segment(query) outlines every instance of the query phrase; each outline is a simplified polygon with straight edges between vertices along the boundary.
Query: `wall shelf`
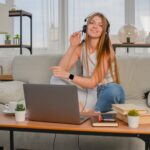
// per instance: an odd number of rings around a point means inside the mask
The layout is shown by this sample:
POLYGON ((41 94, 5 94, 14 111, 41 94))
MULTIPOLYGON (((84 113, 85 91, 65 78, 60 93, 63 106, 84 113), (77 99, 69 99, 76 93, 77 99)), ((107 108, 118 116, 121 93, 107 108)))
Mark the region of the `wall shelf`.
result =
POLYGON ((14 44, 6 45, 0 45, 0 48, 20 48, 20 53, 22 56, 22 48, 27 48, 29 51, 31 55, 32 53, 32 14, 23 10, 13 10, 9 11, 9 17, 19 17, 20 19, 20 44, 18 45, 12 45, 14 44), (23 27, 23 22, 22 17, 26 17, 24 16, 29 17, 30 21, 30 43, 29 45, 23 44, 22 37, 23 39, 23 35, 22 32, 23 28, 22 25, 23 27))
POLYGON ((129 52, 129 48, 150 48, 150 44, 140 43, 132 43, 134 44, 130 43, 125 43, 123 44, 119 43, 115 43, 113 44, 112 44, 115 52, 116 52, 116 48, 120 48, 118 47, 123 48, 127 48, 127 54, 129 52))

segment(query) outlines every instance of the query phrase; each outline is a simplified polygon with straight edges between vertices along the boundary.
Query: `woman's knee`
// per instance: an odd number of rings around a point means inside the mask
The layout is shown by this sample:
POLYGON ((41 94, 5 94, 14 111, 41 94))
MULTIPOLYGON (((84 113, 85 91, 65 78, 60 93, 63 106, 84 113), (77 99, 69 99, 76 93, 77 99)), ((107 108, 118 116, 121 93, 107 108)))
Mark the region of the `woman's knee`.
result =
POLYGON ((123 88, 120 85, 114 84, 110 85, 109 85, 105 87, 102 91, 99 91, 98 96, 98 98, 95 108, 96 111, 102 111, 100 112, 106 111, 110 111, 112 108, 112 104, 120 103, 118 104, 124 103, 125 99, 125 96, 123 88))
POLYGON ((119 85, 117 84, 115 84, 115 85, 107 89, 109 90, 105 93, 107 93, 108 100, 113 101, 113 103, 124 103, 125 99, 125 96, 123 88, 119 85))

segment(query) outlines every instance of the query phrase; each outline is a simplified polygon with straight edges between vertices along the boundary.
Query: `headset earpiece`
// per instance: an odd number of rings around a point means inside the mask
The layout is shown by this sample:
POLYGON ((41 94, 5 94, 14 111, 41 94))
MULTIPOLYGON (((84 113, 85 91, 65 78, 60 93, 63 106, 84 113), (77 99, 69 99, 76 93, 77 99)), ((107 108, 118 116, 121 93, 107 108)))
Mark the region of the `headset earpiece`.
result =
POLYGON ((109 34, 110 26, 110 24, 108 20, 107 19, 107 23, 106 34, 109 34))
POLYGON ((86 33, 87 25, 83 25, 82 33, 86 33))
POLYGON ((89 17, 89 16, 85 18, 84 21, 86 24, 84 26, 83 24, 82 33, 86 33, 87 27, 87 21, 89 17))

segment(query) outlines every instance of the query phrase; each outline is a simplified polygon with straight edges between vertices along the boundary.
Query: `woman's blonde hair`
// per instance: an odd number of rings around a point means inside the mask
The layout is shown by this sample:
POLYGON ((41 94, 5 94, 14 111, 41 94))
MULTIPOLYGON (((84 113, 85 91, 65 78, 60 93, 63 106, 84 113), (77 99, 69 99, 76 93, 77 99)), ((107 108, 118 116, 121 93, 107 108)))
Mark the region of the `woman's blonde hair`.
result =
MULTIPOLYGON (((119 83, 120 83, 119 78, 117 63, 115 55, 112 60, 112 52, 111 52, 113 49, 110 39, 109 34, 109 27, 110 25, 108 21, 104 15, 101 13, 97 12, 93 14, 89 16, 88 15, 87 26, 88 26, 90 22, 95 16, 99 16, 102 20, 102 22, 103 30, 100 38, 99 39, 96 50, 97 57, 97 61, 95 69, 95 71, 97 71, 99 78, 102 74, 102 69, 104 69, 104 59, 107 55, 108 61, 108 71, 109 69, 114 82, 119 83), (112 68, 112 62, 114 62, 114 71, 112 68)), ((88 34, 86 32, 85 43, 86 49, 90 38, 88 34)), ((87 55, 86 53, 86 57, 87 69, 88 67, 87 55)), ((97 79, 97 82, 99 82, 99 79, 97 79)), ((105 70, 104 72, 106 73, 105 70)))

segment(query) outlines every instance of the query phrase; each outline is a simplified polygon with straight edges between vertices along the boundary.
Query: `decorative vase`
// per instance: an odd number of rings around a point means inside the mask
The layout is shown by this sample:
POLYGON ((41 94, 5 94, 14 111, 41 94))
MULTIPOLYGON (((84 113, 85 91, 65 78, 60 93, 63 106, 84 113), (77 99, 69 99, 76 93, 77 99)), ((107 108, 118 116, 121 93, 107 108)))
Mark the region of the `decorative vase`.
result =
POLYGON ((138 116, 128 116, 128 124, 129 128, 138 128, 139 126, 139 121, 140 117, 138 116))
POLYGON ((25 121, 25 117, 26 111, 15 111, 15 116, 16 122, 21 122, 25 121))
POLYGON ((13 44, 16 45, 20 45, 20 38, 13 38, 13 44))

